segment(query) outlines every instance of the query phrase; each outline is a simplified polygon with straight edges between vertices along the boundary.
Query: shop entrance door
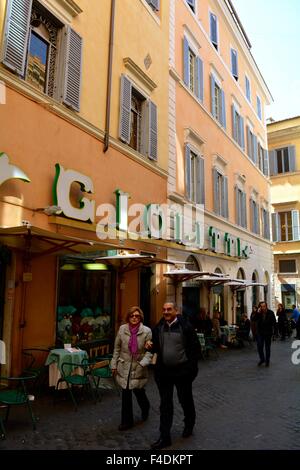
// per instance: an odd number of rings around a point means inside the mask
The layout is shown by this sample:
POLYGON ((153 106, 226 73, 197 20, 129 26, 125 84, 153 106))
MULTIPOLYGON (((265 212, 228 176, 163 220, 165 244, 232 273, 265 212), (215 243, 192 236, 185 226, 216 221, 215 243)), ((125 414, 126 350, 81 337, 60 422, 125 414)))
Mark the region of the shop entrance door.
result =
POLYGON ((237 302, 236 313, 236 322, 239 323, 241 316, 243 313, 247 313, 245 312, 244 295, 244 291, 237 291, 237 294, 236 298, 237 302))
POLYGON ((151 268, 141 268, 140 273, 140 284, 139 289, 140 307, 144 314, 144 323, 146 326, 150 326, 151 303, 151 277, 153 274, 151 268))
POLYGON ((199 287, 182 287, 182 314, 189 319, 190 322, 195 326, 199 314, 200 306, 200 291, 199 287))

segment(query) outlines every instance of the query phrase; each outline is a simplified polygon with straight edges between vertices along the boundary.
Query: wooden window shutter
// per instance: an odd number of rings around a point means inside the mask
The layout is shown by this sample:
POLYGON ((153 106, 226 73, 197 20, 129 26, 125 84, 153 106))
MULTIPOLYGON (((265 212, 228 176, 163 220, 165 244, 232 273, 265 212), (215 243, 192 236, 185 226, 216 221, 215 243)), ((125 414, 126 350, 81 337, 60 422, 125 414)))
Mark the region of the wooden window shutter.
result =
POLYGON ((244 121, 243 117, 240 116, 239 124, 240 126, 240 145, 243 150, 245 150, 245 143, 244 126, 244 121))
POLYGON ((28 41, 30 21, 32 5, 32 0, 8 0, 7 11, 5 23, 4 44, 2 57, 2 61, 7 67, 23 77, 25 74, 25 69, 28 41))
POLYGON ((299 219, 299 211, 297 210, 293 210, 291 211, 292 219, 292 227, 293 239, 294 241, 298 241, 300 237, 299 238, 300 233, 300 229, 299 224, 300 226, 299 219))
POLYGON ((149 138, 148 157, 153 160, 157 160, 158 146, 158 134, 157 113, 157 106, 153 102, 149 100, 148 102, 149 116, 149 138))
POLYGON ((239 190, 237 185, 236 184, 234 189, 235 193, 235 198, 236 214, 236 222, 239 226, 240 225, 240 221, 239 214, 240 214, 239 207, 240 206, 239 201, 239 190))
POLYGON ((82 69, 82 39, 71 27, 66 27, 65 33, 66 37, 65 48, 65 62, 64 79, 63 102, 74 110, 79 111, 80 109, 80 102, 82 69))
POLYGON ((281 241, 280 223, 279 214, 277 213, 272 213, 272 239, 274 242, 281 241))
POLYGON ((214 117, 216 117, 215 112, 215 108, 214 104, 215 100, 215 80, 213 75, 210 75, 211 93, 211 112, 214 117))
POLYGON ((245 229, 247 226, 247 216, 246 199, 246 193, 244 192, 242 192, 242 197, 241 210, 242 224, 241 224, 245 229))
POLYGON ((295 146, 290 146, 288 147, 289 163, 289 171, 291 172, 295 172, 296 170, 296 157, 295 146))
POLYGON ((270 175, 277 175, 278 173, 277 156, 276 152, 277 151, 273 150, 269 152, 269 163, 270 175))
POLYGON ((204 160, 202 157, 198 156, 196 160, 196 203, 199 204, 205 204, 205 185, 204 164, 204 160))
POLYGON ((257 136, 253 134, 253 162, 254 162, 256 166, 257 165, 258 157, 258 147, 257 136))
POLYGON ((203 101, 204 88, 203 85, 203 62, 200 57, 197 57, 196 60, 197 85, 196 90, 197 96, 202 103, 203 101))
POLYGON ((225 99, 225 95, 223 90, 220 90, 221 94, 221 107, 222 105, 221 114, 221 124, 224 129, 226 129, 226 114, 225 99))
POLYGON ((266 211, 266 239, 270 240, 270 212, 268 211, 266 211))
POLYGON ((189 86, 189 44, 186 38, 187 37, 184 37, 183 42, 183 68, 184 66, 183 74, 184 82, 186 86, 189 86))
POLYGON ((263 153, 263 172, 265 176, 269 176, 269 161, 268 150, 266 149, 262 149, 263 153))
POLYGON ((188 200, 189 199, 190 201, 191 197, 191 185, 194 183, 192 182, 191 181, 191 154, 189 145, 185 145, 185 194, 188 200))
POLYGON ((218 176, 218 172, 216 168, 214 168, 213 171, 213 179, 214 197, 214 212, 219 215, 222 215, 220 214, 219 199, 219 193, 218 176))
POLYGON ((222 181, 223 185, 223 202, 222 213, 223 217, 228 218, 228 177, 224 176, 222 181))
POLYGON ((129 144, 130 140, 131 124, 131 106, 132 90, 132 86, 131 82, 125 75, 121 75, 120 100, 120 115, 119 132, 119 136, 122 141, 129 144))
POLYGON ((232 134, 235 141, 237 141, 237 124, 236 113, 236 109, 233 103, 232 108, 232 134))
POLYGON ((246 126, 247 144, 247 154, 250 159, 253 160, 252 147, 253 149, 252 142, 251 134, 249 126, 246 126))

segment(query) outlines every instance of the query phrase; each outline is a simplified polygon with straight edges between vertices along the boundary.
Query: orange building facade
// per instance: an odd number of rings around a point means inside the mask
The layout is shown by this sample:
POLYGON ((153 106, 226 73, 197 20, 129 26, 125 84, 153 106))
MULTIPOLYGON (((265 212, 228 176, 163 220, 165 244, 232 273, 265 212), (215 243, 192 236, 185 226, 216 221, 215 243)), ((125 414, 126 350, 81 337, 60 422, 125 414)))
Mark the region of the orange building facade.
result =
POLYGON ((130 305, 142 305, 148 325, 156 323, 166 294, 162 265, 130 271, 120 279, 115 270, 98 262, 96 258, 125 250, 167 258, 166 247, 147 237, 142 241, 126 237, 126 222, 131 220, 130 207, 135 204, 166 203, 168 142, 165 137, 168 127, 168 5, 158 10, 153 3, 145 0, 116 2, 108 0, 63 0, 9 0, 1 3, 0 18, 1 56, 0 73, 1 93, 0 116, 0 208, 1 278, 0 337, 6 348, 6 361, 1 370, 15 375, 22 369, 22 349, 33 347, 49 347, 66 343, 79 344, 95 355, 106 353, 112 344, 115 332, 130 305), (121 215, 108 217, 106 209, 121 215))

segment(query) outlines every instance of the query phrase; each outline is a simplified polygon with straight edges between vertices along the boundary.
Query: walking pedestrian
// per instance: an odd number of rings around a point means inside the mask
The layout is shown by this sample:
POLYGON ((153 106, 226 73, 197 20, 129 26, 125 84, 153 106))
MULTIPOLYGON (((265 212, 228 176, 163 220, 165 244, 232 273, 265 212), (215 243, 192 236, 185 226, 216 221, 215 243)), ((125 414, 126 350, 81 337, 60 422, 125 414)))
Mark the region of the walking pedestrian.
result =
POLYGON ((296 334, 295 338, 298 339, 300 339, 300 313, 298 309, 297 309, 295 304, 293 305, 292 306, 293 310, 291 318, 295 322, 296 334))
POLYGON ((287 314, 282 303, 279 303, 277 307, 277 310, 276 314, 278 321, 278 331, 280 335, 282 341, 284 341, 287 333, 287 325, 288 321, 287 314))
POLYGON ((178 315, 176 304, 172 302, 166 302, 163 307, 163 317, 153 330, 153 337, 152 352, 157 354, 157 359, 154 369, 154 375, 160 396, 160 438, 150 447, 153 449, 161 449, 171 445, 171 430, 174 410, 173 405, 173 396, 174 386, 176 387, 178 398, 184 413, 184 426, 182 437, 187 438, 192 434, 196 416, 192 390, 192 383, 198 372, 198 359, 200 355, 200 345, 194 328, 182 315, 178 315))
POLYGON ((134 426, 132 396, 132 390, 141 409, 142 422, 148 418, 150 406, 144 387, 148 379, 148 372, 147 367, 150 363, 153 355, 145 349, 145 343, 151 340, 152 335, 151 329, 143 325, 144 317, 142 310, 137 305, 129 309, 126 316, 126 323, 120 327, 115 340, 113 356, 110 365, 112 372, 122 389, 121 423, 118 430, 123 431, 128 429, 134 426))
POLYGON ((250 317, 250 326, 253 339, 253 341, 256 341, 257 329, 257 323, 256 325, 258 307, 255 305, 253 305, 252 310, 250 317))
POLYGON ((260 360, 259 359, 258 366, 261 366, 264 362, 266 367, 268 367, 270 363, 271 347, 271 342, 275 327, 276 323, 276 319, 273 311, 268 309, 267 302, 263 301, 259 303, 256 322, 257 328, 257 347, 260 360))

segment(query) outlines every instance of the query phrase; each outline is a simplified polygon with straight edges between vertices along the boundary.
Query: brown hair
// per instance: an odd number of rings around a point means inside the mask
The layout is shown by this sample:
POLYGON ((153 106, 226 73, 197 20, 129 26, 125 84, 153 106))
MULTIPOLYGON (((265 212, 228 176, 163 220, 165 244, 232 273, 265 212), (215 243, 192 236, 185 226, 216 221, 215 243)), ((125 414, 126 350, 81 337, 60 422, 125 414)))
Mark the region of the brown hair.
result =
POLYGON ((136 306, 132 306, 134 307, 129 308, 129 310, 128 310, 125 318, 126 322, 129 322, 129 317, 130 319, 131 314, 137 311, 140 315, 141 322, 145 321, 144 320, 144 316, 143 312, 140 307, 136 306))

